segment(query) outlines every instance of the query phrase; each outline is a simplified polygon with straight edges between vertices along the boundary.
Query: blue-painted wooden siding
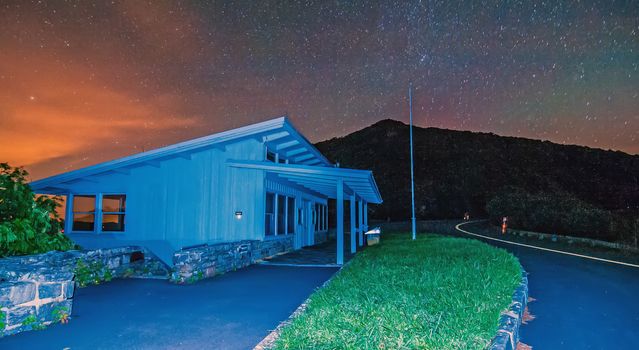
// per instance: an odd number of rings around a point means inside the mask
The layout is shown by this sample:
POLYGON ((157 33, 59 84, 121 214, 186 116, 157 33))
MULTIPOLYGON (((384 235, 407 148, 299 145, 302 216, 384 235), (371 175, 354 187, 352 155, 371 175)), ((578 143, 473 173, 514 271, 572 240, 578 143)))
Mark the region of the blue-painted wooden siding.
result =
POLYGON ((80 244, 89 244, 93 247, 123 244, 143 244, 169 263, 173 251, 186 246, 208 243, 264 238, 265 194, 266 190, 296 197, 296 207, 300 208, 304 199, 326 205, 326 199, 315 195, 300 187, 276 178, 267 179, 264 170, 235 168, 226 165, 226 160, 263 160, 265 156, 264 144, 257 139, 251 138, 228 144, 222 147, 209 148, 182 158, 176 157, 130 169, 128 175, 111 172, 67 185, 72 194, 86 194, 109 193, 126 195, 125 231, 95 235, 86 233, 78 234, 70 232, 72 217, 68 217, 66 230, 72 237, 81 238, 80 244), (239 221, 234 215, 236 211, 242 211, 243 215, 239 221))

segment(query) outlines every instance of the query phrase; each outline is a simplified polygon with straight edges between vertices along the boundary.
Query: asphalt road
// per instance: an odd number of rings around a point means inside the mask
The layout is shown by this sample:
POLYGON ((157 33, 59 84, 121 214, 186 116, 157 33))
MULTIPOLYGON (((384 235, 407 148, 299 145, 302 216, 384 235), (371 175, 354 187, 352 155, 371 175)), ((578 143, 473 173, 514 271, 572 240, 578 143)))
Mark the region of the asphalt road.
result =
MULTIPOLYGON (((639 268, 624 266, 582 258, 490 241, 485 241, 490 244, 504 248, 516 255, 529 275, 529 295, 537 300, 529 304, 529 311, 537 318, 522 327, 521 341, 532 346, 534 350, 555 349, 639 349, 639 268)), ((473 232, 472 226, 468 225, 461 228, 473 232)))
POLYGON ((33 331, 0 338, 0 350, 17 349, 29 350, 46 349, 223 349, 250 349, 286 318, 318 287, 336 272, 338 268, 322 268, 263 266, 255 265, 244 269, 186 286, 178 286, 162 280, 117 280, 101 285, 78 289, 75 296, 72 318, 67 325, 56 324, 42 331, 33 331))

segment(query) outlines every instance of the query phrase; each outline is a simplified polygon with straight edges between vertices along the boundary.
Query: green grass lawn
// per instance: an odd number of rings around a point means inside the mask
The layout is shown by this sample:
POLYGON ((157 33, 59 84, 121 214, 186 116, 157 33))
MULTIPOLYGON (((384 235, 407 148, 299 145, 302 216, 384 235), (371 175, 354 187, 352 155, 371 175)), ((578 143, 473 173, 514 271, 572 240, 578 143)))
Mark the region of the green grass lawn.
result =
POLYGON ((521 278, 520 265, 516 258, 505 251, 474 240, 421 234, 416 241, 411 241, 408 233, 398 234, 383 233, 381 245, 368 248, 356 256, 328 285, 314 293, 310 298, 306 311, 285 328, 275 345, 275 349, 484 349, 496 332, 500 313, 508 307, 513 293, 521 278))

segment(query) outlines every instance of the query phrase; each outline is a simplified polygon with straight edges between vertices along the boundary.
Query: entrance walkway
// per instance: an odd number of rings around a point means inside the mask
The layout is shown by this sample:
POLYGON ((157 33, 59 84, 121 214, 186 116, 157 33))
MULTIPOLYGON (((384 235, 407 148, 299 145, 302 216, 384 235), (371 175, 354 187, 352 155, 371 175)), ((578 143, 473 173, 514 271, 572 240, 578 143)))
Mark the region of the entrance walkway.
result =
POLYGON ((269 266, 250 266, 250 267, 185 286, 174 285, 162 280, 145 280, 123 279, 101 285, 78 289, 75 296, 72 318, 67 325, 57 324, 41 331, 33 331, 0 338, 0 350, 79 349, 251 349, 292 313, 312 292, 336 272, 336 268, 309 268, 269 266))
MULTIPOLYGON (((330 240, 321 244, 310 246, 268 259, 264 260, 261 264, 264 265, 287 266, 325 267, 337 267, 336 262, 336 240, 330 240)), ((344 263, 348 261, 355 255, 350 253, 350 239, 349 235, 345 235, 344 263)), ((358 247, 357 246, 359 252, 364 247, 358 247)))

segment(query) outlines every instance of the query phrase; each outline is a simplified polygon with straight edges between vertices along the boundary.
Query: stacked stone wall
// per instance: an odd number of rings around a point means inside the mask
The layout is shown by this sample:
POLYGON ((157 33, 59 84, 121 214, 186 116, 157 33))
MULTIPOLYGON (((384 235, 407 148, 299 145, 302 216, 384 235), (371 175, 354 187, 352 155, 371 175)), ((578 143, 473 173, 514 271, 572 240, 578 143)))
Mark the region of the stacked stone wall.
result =
POLYGON ((268 237, 270 238, 263 240, 245 240, 241 241, 197 246, 183 249, 175 253, 173 257, 174 268, 169 279, 175 283, 193 283, 200 280, 248 266, 262 259, 293 250, 294 235, 268 237))
POLYGON ((0 337, 25 331, 43 328, 52 323, 59 322, 67 322, 72 311, 74 293, 76 286, 83 286, 109 281, 113 278, 135 277, 168 278, 168 268, 148 250, 142 247, 124 247, 84 251, 75 250, 64 252, 55 251, 42 254, 4 258, 0 259, 0 337))

